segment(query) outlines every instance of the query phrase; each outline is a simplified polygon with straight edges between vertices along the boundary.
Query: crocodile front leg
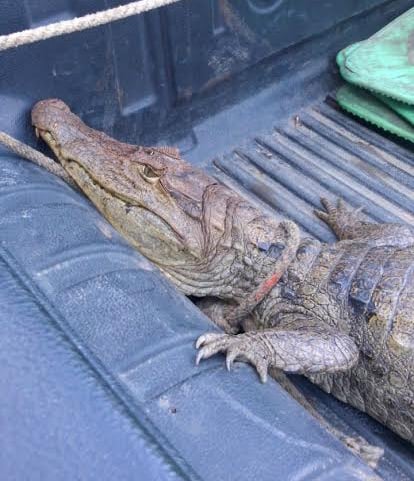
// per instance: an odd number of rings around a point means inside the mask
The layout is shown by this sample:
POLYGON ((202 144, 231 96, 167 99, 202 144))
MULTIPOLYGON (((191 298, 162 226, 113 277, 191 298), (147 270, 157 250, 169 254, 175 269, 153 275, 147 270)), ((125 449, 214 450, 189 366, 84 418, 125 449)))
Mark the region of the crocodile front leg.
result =
POLYGON ((198 299, 196 299, 195 303, 197 307, 219 327, 227 334, 236 334, 240 332, 240 325, 233 325, 229 322, 230 314, 237 306, 236 304, 215 298, 209 297, 198 299))
POLYGON ((391 223, 385 224, 377 224, 362 220, 361 215, 362 207, 353 209, 346 206, 345 202, 340 198, 336 205, 322 197, 321 202, 325 210, 315 210, 315 214, 322 220, 329 225, 339 240, 361 240, 372 241, 374 245, 379 246, 387 245, 398 247, 406 247, 414 245, 414 231, 411 227, 407 225, 391 223))
POLYGON ((236 359, 248 362, 255 366, 262 382, 266 382, 269 368, 281 369, 285 372, 303 374, 326 373, 348 370, 357 362, 359 352, 353 340, 348 336, 325 326, 315 325, 312 320, 295 318, 295 325, 299 321, 303 328, 295 330, 268 329, 261 331, 250 331, 245 333, 234 335, 214 333, 208 333, 201 336, 197 339, 196 347, 199 351, 196 360, 197 364, 202 360, 221 352, 226 354, 226 364, 228 371, 236 359))

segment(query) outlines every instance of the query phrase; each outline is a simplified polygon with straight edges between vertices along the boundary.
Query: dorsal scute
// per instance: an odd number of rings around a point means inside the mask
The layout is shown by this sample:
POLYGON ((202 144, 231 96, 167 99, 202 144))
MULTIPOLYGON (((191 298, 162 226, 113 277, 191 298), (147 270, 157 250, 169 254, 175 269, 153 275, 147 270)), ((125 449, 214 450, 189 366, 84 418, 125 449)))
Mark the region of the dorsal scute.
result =
POLYGON ((159 147, 156 147, 153 149, 160 153, 178 159, 180 158, 180 154, 179 149, 174 147, 168 146, 163 146, 159 147))

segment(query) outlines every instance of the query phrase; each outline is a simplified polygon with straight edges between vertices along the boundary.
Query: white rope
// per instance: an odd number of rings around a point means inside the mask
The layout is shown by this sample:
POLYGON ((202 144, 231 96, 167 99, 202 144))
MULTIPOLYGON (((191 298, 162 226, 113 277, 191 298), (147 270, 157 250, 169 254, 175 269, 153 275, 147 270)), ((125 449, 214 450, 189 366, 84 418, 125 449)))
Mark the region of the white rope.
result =
POLYGON ((68 183, 72 185, 76 185, 66 172, 61 165, 56 162, 51 158, 23 143, 3 132, 0 132, 0 143, 19 156, 31 161, 47 170, 57 176, 60 177, 68 183))
POLYGON ((32 29, 25 30, 7 35, 0 36, 0 51, 39 41, 95 27, 122 19, 130 16, 135 15, 160 7, 175 3, 180 0, 143 0, 139 1, 135 1, 125 5, 68 20, 58 22, 32 29))

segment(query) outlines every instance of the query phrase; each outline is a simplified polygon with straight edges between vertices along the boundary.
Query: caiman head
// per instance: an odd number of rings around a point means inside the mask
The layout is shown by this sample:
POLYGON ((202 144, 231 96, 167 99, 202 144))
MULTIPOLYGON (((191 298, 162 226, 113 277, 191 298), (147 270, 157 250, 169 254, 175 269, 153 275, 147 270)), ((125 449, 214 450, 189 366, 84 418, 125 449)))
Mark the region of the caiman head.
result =
POLYGON ((238 291, 242 297, 250 287, 242 284, 252 282, 240 279, 240 274, 248 265, 251 270, 266 270, 261 246, 275 245, 277 237, 284 238, 287 234, 274 219, 264 220, 264 215, 233 192, 202 171, 191 166, 180 157, 178 150, 170 147, 142 147, 119 142, 87 126, 60 100, 50 99, 37 102, 32 111, 32 121, 37 133, 50 147, 65 170, 84 193, 119 232, 135 247, 164 271, 184 293, 203 296, 207 295, 234 298, 238 291))

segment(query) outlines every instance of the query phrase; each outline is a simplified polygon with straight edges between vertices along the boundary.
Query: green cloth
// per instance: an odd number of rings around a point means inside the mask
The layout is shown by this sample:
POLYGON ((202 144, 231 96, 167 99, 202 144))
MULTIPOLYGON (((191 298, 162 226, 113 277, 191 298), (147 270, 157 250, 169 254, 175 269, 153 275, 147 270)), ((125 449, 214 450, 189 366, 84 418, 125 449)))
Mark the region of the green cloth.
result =
POLYGON ((371 123, 376 126, 410 141, 414 142, 414 126, 403 118, 372 94, 365 90, 349 84, 340 88, 337 93, 337 100, 341 107, 353 114, 371 123))
POLYGON ((367 40, 351 45, 340 52, 336 58, 343 78, 348 82, 408 104, 414 105, 414 8, 412 8, 386 26, 367 40))
POLYGON ((414 125, 414 106, 404 103, 398 101, 380 94, 374 93, 375 96, 382 102, 397 113, 400 116, 407 121, 414 125))
POLYGON ((367 40, 356 43, 342 50, 337 56, 337 61, 342 77, 350 84, 343 87, 337 92, 337 101, 346 110, 388 131, 414 142, 414 8, 412 8, 386 26, 367 40))

